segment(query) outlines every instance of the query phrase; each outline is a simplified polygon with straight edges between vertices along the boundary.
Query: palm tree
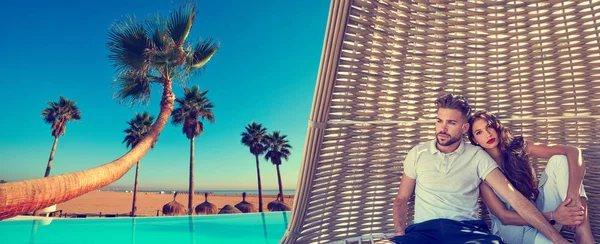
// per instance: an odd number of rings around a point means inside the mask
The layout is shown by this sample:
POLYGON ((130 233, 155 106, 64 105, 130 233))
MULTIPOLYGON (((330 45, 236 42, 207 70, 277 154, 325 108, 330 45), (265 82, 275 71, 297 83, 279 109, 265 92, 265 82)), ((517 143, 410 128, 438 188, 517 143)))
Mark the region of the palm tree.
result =
POLYGON ((245 127, 246 131, 241 134, 242 138, 241 143, 249 147, 250 152, 255 156, 256 162, 257 175, 258 185, 258 189, 259 205, 258 203, 259 212, 263 212, 262 188, 261 181, 259 162, 258 156, 263 154, 265 151, 265 142, 266 128, 262 127, 262 124, 258 124, 254 121, 245 127))
POLYGON ((76 121, 81 120, 81 113, 77 106, 75 102, 61 96, 60 96, 58 102, 48 102, 49 107, 44 109, 41 114, 44 118, 44 122, 51 124, 51 131, 54 141, 45 172, 44 177, 48 177, 51 169, 58 140, 58 138, 64 134, 66 130, 66 124, 74 119, 76 121))
POLYGON ((280 166, 282 162, 282 158, 287 161, 291 154, 290 150, 292 147, 287 139, 286 140, 287 135, 282 135, 279 131, 275 131, 271 134, 266 135, 266 148, 265 160, 270 161, 276 166, 278 179, 279 193, 281 197, 281 202, 284 202, 283 191, 280 172, 280 166))
MULTIPOLYGON (((130 127, 124 130, 126 135, 122 143, 126 143, 126 147, 131 148, 135 147, 147 134, 153 123, 154 117, 150 115, 146 111, 141 114, 136 113, 134 118, 127 122, 130 127)), ((131 217, 134 217, 136 214, 136 200, 138 188, 139 160, 136 164, 136 171, 135 175, 133 196, 132 205, 131 217)), ((154 144, 150 147, 153 148, 154 144)))
POLYGON ((193 211, 194 179, 194 138, 200 136, 204 129, 204 125, 199 119, 205 120, 211 123, 214 123, 214 115, 212 111, 214 106, 206 96, 208 90, 201 92, 198 86, 194 86, 191 88, 184 88, 184 97, 175 99, 179 106, 173 112, 172 124, 177 125, 183 125, 183 132, 190 141, 190 163, 188 205, 188 214, 192 215, 193 211))
POLYGON ((114 161, 95 168, 52 177, 0 184, 0 220, 63 202, 107 185, 119 179, 146 154, 167 123, 174 107, 174 97, 172 86, 174 80, 185 82, 195 70, 202 68, 220 48, 212 39, 200 40, 194 46, 186 41, 196 17, 196 5, 192 3, 185 3, 166 17, 156 17, 140 24, 133 16, 117 22, 110 27, 108 34, 109 59, 117 71, 117 81, 119 89, 116 95, 120 102, 128 102, 132 104, 139 102, 145 103, 149 101, 151 83, 161 84, 163 88, 160 110, 155 123, 148 132, 147 136, 128 152, 114 161))

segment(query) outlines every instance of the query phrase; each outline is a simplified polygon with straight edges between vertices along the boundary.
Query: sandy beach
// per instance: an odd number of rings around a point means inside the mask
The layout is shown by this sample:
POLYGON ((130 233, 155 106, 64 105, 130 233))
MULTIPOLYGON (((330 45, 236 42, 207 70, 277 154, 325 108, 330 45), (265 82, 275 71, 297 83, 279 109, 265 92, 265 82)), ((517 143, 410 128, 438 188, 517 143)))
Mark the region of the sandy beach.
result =
MULTIPOLYGON (((131 210, 132 199, 133 193, 102 191, 94 191, 68 201, 57 205, 57 210, 62 210, 64 214, 92 214, 96 215, 100 213, 104 214, 128 214, 131 210)), ((173 194, 168 194, 148 193, 142 192, 137 194, 137 216, 156 216, 157 210, 161 210, 164 204, 173 200, 173 194)), ((234 205, 242 201, 241 195, 228 195, 208 195, 208 201, 220 208, 227 204, 234 205)), ((265 212, 268 211, 266 207, 269 202, 275 200, 276 195, 263 195, 263 208, 265 212)), ((188 194, 178 194, 176 201, 187 207, 188 194)), ((258 207, 258 196, 254 195, 248 195, 245 200, 258 207)), ((204 202, 204 195, 194 195, 194 207, 203 202, 204 202)), ((285 203, 291 207, 293 202, 293 197, 285 196, 285 203)))

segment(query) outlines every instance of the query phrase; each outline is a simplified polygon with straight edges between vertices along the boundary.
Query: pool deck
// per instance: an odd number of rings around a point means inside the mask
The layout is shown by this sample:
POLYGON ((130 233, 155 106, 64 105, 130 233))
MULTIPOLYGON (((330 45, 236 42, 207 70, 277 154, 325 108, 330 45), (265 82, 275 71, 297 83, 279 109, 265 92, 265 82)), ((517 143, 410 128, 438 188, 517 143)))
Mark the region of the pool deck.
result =
POLYGON ((49 220, 54 219, 53 217, 49 217, 35 216, 21 215, 19 215, 17 216, 3 220, 3 221, 14 220, 49 220))

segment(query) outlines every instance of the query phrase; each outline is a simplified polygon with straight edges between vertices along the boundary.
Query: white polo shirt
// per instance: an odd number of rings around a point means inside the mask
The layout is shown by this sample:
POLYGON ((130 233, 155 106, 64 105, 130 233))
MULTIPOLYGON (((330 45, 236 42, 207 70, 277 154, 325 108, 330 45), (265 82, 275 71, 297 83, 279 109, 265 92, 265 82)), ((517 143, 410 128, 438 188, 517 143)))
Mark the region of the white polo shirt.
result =
POLYGON ((452 153, 443 153, 436 148, 436 140, 421 143, 410 150, 404 161, 404 171, 407 176, 416 180, 415 193, 415 208, 414 223, 420 223, 428 220, 444 218, 458 221, 479 219, 477 200, 479 196, 479 191, 478 187, 481 181, 485 179, 489 173, 497 167, 496 162, 481 148, 461 141, 460 146, 452 153))

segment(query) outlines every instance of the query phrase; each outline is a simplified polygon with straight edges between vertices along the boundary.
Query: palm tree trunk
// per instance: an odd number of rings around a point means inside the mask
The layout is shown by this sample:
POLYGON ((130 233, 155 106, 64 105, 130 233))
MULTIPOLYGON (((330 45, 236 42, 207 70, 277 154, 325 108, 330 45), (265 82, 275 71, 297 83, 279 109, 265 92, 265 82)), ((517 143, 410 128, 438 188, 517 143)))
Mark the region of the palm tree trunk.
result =
POLYGON ((190 140, 190 166, 189 183, 188 210, 188 214, 191 215, 193 214, 193 206, 194 186, 194 138, 193 136, 190 140))
POLYGON ((262 193, 262 189, 260 171, 258 155, 255 155, 256 161, 257 174, 258 182, 258 199, 259 201, 258 206, 258 210, 259 212, 263 212, 263 206, 262 193))
POLYGON ((55 136, 54 142, 52 147, 51 154, 50 154, 46 170, 44 176, 44 177, 48 177, 49 176, 52 165, 53 160, 57 144, 59 136, 55 136))
POLYGON ((139 160, 136 164, 136 171, 134 183, 133 199, 132 204, 131 217, 135 217, 136 215, 136 204, 138 187, 138 183, 139 165, 139 160))
POLYGON ((12 217, 21 214, 27 213, 72 199, 110 184, 122 177, 126 172, 148 152, 152 144, 156 141, 164 127, 168 122, 174 107, 174 101, 175 97, 172 90, 172 80, 163 80, 163 91, 159 114, 155 123, 149 131, 146 137, 128 152, 119 158, 109 163, 90 169, 59 175, 36 179, 13 182, 0 184, 0 220, 12 217))
POLYGON ((281 202, 284 202, 284 198, 282 184, 281 178, 279 165, 277 164, 276 166, 278 179, 279 193, 281 197, 281 202))

